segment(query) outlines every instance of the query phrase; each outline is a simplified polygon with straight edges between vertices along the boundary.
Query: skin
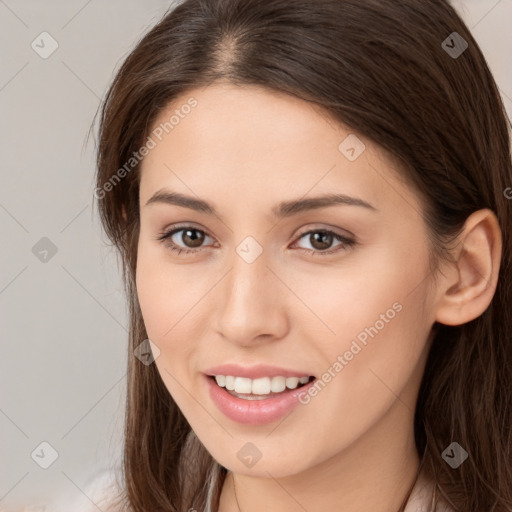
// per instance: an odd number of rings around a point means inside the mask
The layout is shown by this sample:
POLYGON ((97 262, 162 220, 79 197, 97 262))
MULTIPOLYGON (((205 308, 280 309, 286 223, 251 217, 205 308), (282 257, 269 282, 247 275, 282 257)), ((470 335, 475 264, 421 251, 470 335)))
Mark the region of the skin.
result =
MULTIPOLYGON (((413 415, 430 343, 430 332, 435 321, 457 326, 479 316, 489 305, 496 286, 501 250, 501 234, 494 213, 483 209, 470 216, 453 254, 454 262, 444 263, 436 280, 429 270, 428 238, 418 195, 401 179, 392 156, 361 136, 367 149, 354 161, 349 161, 337 147, 353 131, 329 118, 318 107, 288 95, 255 86, 239 87, 218 81, 204 89, 193 89, 175 99, 154 123, 156 127, 192 96, 199 102, 146 156, 141 167, 140 194, 140 229, 136 279, 138 296, 148 336, 161 352, 155 363, 164 383, 206 449, 231 472, 223 487, 219 511, 238 512, 231 476, 235 478, 238 501, 243 512, 267 509, 289 512, 326 510, 383 511, 397 510, 412 482, 419 462, 413 440, 413 415), (363 330, 375 324, 396 301, 403 307, 307 405, 299 405, 285 418, 267 425, 243 425, 226 418, 210 399, 202 372, 211 366, 229 362, 244 364, 266 363, 295 369, 320 378, 363 330), (336 205, 303 212, 277 221, 270 212, 278 202, 334 192, 347 194, 371 203, 376 211, 357 206, 336 205), (155 238, 175 222, 201 230, 192 234, 205 237, 199 252, 179 255, 155 238), (201 198, 215 205, 219 218, 176 205, 146 202, 162 188, 201 198), (356 239, 356 246, 348 247, 333 237, 325 246, 330 255, 309 255, 306 250, 323 251, 311 235, 301 236, 311 229, 328 229, 356 239), (235 250, 248 235, 256 239, 264 252, 249 264, 235 250), (236 455, 248 441, 262 453, 261 459, 250 469, 236 455)), ((171 238, 178 246, 195 250, 184 229, 171 238)))

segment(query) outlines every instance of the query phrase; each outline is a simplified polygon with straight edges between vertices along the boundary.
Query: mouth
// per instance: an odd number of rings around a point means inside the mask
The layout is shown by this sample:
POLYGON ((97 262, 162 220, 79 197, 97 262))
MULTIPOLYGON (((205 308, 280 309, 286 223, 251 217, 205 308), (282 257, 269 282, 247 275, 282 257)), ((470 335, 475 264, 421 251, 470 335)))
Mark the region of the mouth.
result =
POLYGON ((222 388, 233 397, 246 400, 263 400, 285 395, 293 390, 297 390, 307 385, 317 379, 313 376, 293 377, 276 376, 272 377, 264 377, 253 379, 235 376, 215 375, 206 375, 217 387, 222 388))
MULTIPOLYGON (((305 374, 293 376, 294 372, 290 370, 287 377, 279 376, 275 368, 269 372, 275 374, 271 377, 260 372, 254 379, 237 376, 213 374, 204 374, 204 379, 208 389, 210 398, 220 412, 229 419, 243 425, 263 425, 277 421, 287 415, 301 404, 309 403, 302 400, 304 395, 309 393, 311 387, 315 385, 316 377, 305 374)), ((300 414, 305 414, 304 409, 300 414)))

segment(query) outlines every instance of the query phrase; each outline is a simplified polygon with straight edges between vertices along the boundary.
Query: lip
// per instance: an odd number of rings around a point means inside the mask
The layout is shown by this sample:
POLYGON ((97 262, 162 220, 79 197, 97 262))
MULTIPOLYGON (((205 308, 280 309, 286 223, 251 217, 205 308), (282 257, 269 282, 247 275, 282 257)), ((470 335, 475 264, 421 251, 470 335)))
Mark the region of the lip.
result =
POLYGON ((219 375, 232 376, 236 376, 254 379, 265 377, 273 377, 277 376, 290 377, 309 377, 313 374, 295 370, 287 369, 274 366, 261 364, 252 366, 243 366, 235 364, 225 364, 210 368, 204 371, 205 374, 211 376, 219 375))
POLYGON ((288 413, 300 403, 299 398, 302 393, 307 393, 309 388, 316 383, 316 379, 312 380, 308 383, 299 388, 286 391, 282 395, 260 400, 246 400, 233 396, 223 388, 217 385, 213 377, 205 375, 204 378, 208 387, 210 396, 213 402, 222 413, 231 420, 242 424, 261 425, 277 421, 288 413))

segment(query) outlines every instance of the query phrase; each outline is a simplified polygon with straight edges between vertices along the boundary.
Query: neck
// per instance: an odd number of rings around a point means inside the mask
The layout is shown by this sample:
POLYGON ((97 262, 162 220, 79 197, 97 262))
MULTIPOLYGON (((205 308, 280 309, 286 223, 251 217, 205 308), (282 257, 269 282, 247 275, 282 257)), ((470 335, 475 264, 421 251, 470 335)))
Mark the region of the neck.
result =
POLYGON ((412 423, 414 413, 401 402, 397 400, 383 419, 345 450, 301 472, 280 478, 268 477, 257 477, 240 473, 234 474, 230 472, 224 483, 220 499, 219 512, 258 512, 265 508, 282 512, 297 512, 321 510, 338 510, 356 512, 397 512, 414 483, 420 460, 415 447, 412 423), (233 477, 236 483, 236 498, 233 477))

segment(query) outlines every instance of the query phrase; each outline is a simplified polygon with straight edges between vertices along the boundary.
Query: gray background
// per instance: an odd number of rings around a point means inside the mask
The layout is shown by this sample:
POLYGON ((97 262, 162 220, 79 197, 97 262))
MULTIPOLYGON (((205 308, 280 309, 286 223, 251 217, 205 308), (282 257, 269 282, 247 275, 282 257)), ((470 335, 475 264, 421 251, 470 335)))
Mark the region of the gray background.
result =
MULTIPOLYGON (((0 461, 0 510, 14 510, 21 505, 50 503, 57 497, 71 500, 82 498, 88 482, 102 470, 120 462, 126 376, 127 313, 116 255, 101 232, 97 211, 93 206, 94 138, 85 143, 95 112, 115 71, 142 35, 154 24, 171 4, 167 1, 75 0, 43 1, 0 0, 0 35, 2 51, 0 78, 2 185, 0 192, 0 220, 2 224, 2 249, 0 283, 2 331, 0 367, 0 461), (45 60, 30 46, 44 30, 58 42, 58 49, 45 60), (48 470, 39 466, 52 455, 49 449, 38 446, 46 440, 59 454, 48 470)), ((512 33, 512 0, 458 0, 453 2, 481 46, 501 91, 509 115, 512 119, 512 33)))

